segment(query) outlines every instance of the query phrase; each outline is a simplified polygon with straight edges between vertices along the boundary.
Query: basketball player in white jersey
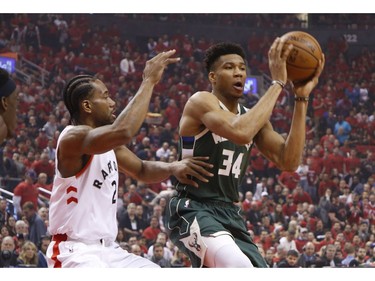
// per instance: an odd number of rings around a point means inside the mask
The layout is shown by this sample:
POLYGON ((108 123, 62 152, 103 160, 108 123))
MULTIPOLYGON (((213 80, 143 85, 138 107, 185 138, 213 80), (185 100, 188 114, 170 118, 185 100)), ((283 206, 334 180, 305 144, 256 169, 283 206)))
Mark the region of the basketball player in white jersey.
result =
POLYGON ((167 64, 179 62, 179 58, 172 58, 176 50, 173 50, 159 54, 147 62, 143 74, 143 81, 135 96, 116 119, 115 113, 115 102, 110 97, 107 87, 99 80, 89 75, 79 75, 70 80, 64 90, 64 102, 71 116, 71 124, 62 131, 57 144, 56 171, 50 203, 49 231, 52 236, 52 241, 47 251, 49 267, 159 267, 147 259, 127 252, 114 242, 117 234, 116 210, 117 210, 118 173, 122 172, 136 179, 145 182, 159 182, 173 174, 180 181, 197 186, 197 183, 191 180, 191 176, 203 181, 212 175, 205 169, 211 167, 206 161, 206 157, 193 158, 173 163, 150 161, 142 161, 125 146, 138 131, 146 115, 153 89, 160 79, 167 64))

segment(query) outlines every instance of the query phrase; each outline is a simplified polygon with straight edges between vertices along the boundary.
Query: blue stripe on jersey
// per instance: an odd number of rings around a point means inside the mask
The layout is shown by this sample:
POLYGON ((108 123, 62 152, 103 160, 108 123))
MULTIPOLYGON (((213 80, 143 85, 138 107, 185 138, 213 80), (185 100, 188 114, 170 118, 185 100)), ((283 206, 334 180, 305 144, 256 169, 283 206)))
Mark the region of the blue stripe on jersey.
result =
POLYGON ((195 137, 193 136, 183 136, 181 137, 182 143, 182 148, 185 149, 192 149, 194 145, 195 139, 195 137))

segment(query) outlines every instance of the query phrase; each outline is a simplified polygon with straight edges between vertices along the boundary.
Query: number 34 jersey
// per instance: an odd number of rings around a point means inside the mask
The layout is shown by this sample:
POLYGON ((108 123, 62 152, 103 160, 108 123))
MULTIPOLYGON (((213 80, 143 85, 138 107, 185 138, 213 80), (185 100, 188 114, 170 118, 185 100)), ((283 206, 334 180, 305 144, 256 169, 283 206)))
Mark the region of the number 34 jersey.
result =
MULTIPOLYGON (((238 188, 249 163, 249 157, 252 143, 245 145, 238 145, 206 129, 196 136, 181 136, 179 145, 180 153, 182 159, 189 156, 209 156, 209 162, 214 165, 211 171, 214 175, 207 183, 195 179, 199 184, 198 188, 180 183, 177 183, 176 187, 177 191, 183 191, 187 197, 200 201, 209 200, 213 200, 229 202, 238 202, 239 199, 238 188)), ((243 114, 248 110, 241 105, 238 105, 238 114, 243 114)), ((224 104, 220 103, 221 109, 227 110, 224 104)))

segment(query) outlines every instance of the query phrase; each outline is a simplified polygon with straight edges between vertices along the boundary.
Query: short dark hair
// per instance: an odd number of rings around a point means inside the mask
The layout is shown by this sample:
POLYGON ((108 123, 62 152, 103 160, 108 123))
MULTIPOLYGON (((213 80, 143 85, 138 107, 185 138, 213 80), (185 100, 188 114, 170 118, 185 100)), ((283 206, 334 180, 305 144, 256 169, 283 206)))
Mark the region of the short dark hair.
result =
POLYGON ((160 248, 164 249, 164 245, 161 243, 157 242, 153 245, 153 249, 160 248))
POLYGON ((65 105, 70 113, 71 121, 77 121, 79 116, 79 102, 84 99, 87 98, 94 88, 92 84, 96 79, 93 75, 78 75, 72 78, 65 86, 63 92, 64 101, 65 105))
POLYGON ((219 57, 230 54, 236 54, 240 56, 245 60, 245 53, 243 49, 239 44, 235 43, 225 42, 221 42, 210 47, 206 50, 205 59, 204 58, 205 67, 208 73, 211 71, 214 64, 218 59, 219 57))
POLYGON ((287 252, 287 256, 293 256, 298 258, 299 257, 299 253, 295 250, 292 249, 287 252))

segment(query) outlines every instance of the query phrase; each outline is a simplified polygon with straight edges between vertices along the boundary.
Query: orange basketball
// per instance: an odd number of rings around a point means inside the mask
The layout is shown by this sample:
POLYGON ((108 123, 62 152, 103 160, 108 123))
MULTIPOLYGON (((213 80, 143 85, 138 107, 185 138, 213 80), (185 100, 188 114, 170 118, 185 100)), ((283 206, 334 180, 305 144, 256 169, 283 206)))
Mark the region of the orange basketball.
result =
POLYGON ((311 35, 305 32, 299 31, 292 31, 283 35, 281 38, 286 40, 285 47, 289 44, 293 44, 293 48, 290 53, 287 59, 287 66, 288 80, 295 82, 302 82, 311 78, 315 72, 318 66, 319 61, 322 57, 322 50, 318 41, 311 35))

